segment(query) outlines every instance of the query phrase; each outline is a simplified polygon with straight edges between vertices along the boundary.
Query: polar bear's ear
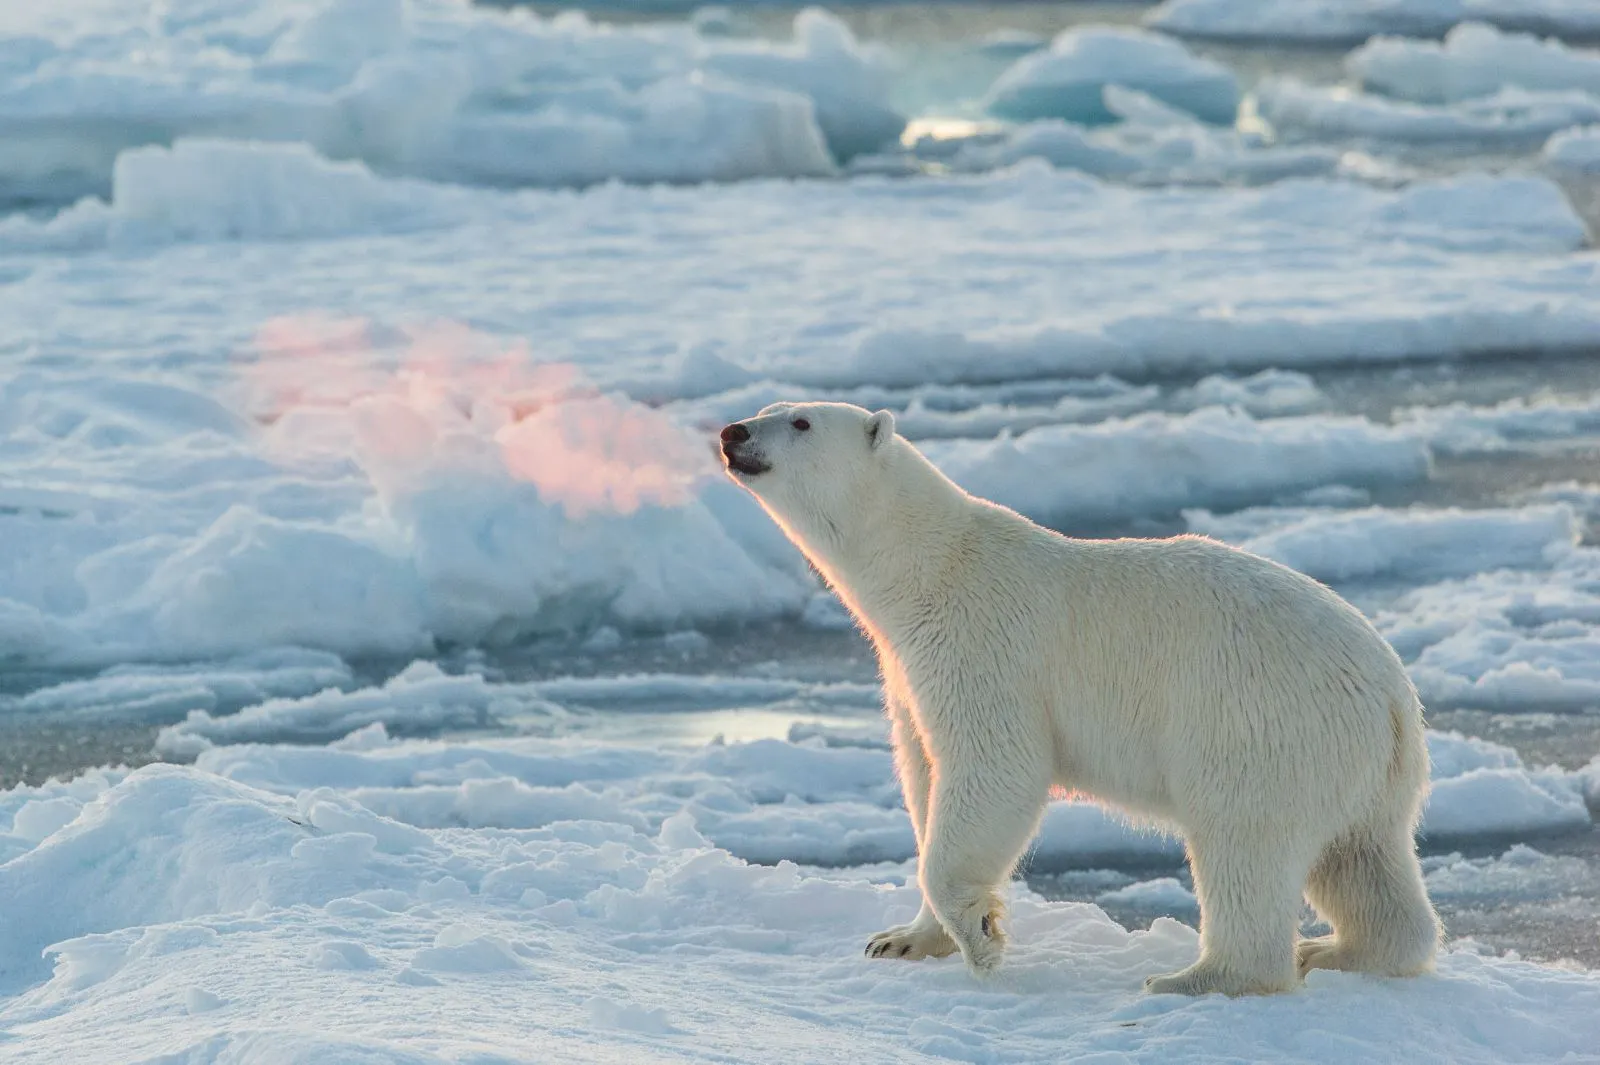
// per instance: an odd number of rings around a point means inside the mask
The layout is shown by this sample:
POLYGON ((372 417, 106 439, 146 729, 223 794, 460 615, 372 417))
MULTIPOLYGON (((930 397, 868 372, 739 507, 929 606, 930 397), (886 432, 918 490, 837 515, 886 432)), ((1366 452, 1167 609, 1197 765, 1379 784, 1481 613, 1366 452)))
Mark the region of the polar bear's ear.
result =
POLYGON ((870 448, 875 450, 880 447, 894 435, 895 429, 894 415, 888 410, 880 410, 870 416, 866 423, 866 430, 870 448))

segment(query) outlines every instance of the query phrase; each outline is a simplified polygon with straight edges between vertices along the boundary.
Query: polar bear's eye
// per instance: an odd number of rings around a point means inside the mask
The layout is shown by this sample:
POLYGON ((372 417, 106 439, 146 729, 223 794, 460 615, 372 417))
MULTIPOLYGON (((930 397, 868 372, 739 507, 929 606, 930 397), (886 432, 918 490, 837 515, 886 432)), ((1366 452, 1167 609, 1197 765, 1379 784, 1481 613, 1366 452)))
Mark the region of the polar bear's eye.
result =
POLYGON ((810 424, 808 420, 803 418, 797 418, 792 423, 793 427, 799 431, 803 432, 809 430, 810 424))

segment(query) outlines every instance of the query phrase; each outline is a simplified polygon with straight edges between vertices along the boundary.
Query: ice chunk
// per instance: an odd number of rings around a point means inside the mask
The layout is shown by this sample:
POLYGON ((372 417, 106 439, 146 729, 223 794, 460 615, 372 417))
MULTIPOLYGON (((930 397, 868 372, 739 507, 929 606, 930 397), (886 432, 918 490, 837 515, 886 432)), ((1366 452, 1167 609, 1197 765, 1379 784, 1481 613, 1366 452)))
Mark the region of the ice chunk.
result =
POLYGON ((1600 551, 1582 546, 1566 552, 1551 568, 1532 571, 1502 570, 1433 585, 1406 594, 1376 617, 1380 629, 1402 654, 1426 704, 1434 708, 1471 707, 1508 712, 1585 710, 1600 704, 1600 551))
MULTIPOLYGON (((709 50, 703 61, 707 70, 729 77, 742 84, 763 85, 796 93, 811 101, 816 120, 834 157, 843 161, 896 140, 905 126, 905 118, 888 104, 889 88, 885 73, 855 39, 848 27, 836 16, 820 8, 809 7, 795 16, 793 46, 730 43, 709 50)), ((824 165, 811 161, 812 173, 826 169, 824 165)), ((774 148, 788 148, 776 135, 774 148)), ((761 169, 755 173, 784 173, 777 169, 761 169)), ((798 129, 788 135, 792 137, 805 131, 798 129)))
POLYGON ((1572 49, 1556 40, 1541 40, 1530 35, 1502 33, 1487 24, 1467 23, 1453 28, 1442 43, 1398 37, 1376 37, 1346 57, 1346 69, 1367 89, 1392 97, 1427 104, 1444 104, 1490 96, 1507 87, 1531 90, 1577 90, 1600 96, 1600 52, 1572 49))
POLYGON ((1257 84, 1255 94, 1259 114, 1280 132, 1303 133, 1321 138, 1344 137, 1411 143, 1467 142, 1511 147, 1539 143, 1558 130, 1600 121, 1600 96, 1577 90, 1534 91, 1508 87, 1492 95, 1436 107, 1351 92, 1343 87, 1311 87, 1292 78, 1274 77, 1257 84))
POLYGON ((1177 41, 1134 29, 1092 27, 1065 31, 1054 40, 1049 50, 1026 55, 1000 76, 984 100, 985 109, 996 116, 1017 120, 1058 118, 1080 123, 1106 123, 1117 119, 1104 102, 1103 91, 1107 85, 1137 89, 1167 104, 1214 123, 1232 124, 1240 98, 1233 72, 1218 63, 1192 55, 1177 41))
MULTIPOLYGON (((1378 508, 1349 512, 1312 512, 1238 541, 1241 546, 1325 581, 1346 581, 1389 576, 1419 581, 1471 575, 1500 568, 1544 568, 1557 561, 1577 544, 1583 525, 1571 508, 1559 505, 1500 511, 1430 510, 1395 511, 1378 508)), ((1191 512, 1187 515, 1191 531, 1226 535, 1227 529, 1215 526, 1209 514, 1191 512)))
POLYGON ((1195 895, 1175 878, 1164 877, 1151 880, 1138 882, 1100 894, 1094 901, 1101 906, 1148 912, 1190 914, 1197 911, 1198 903, 1195 895))
POLYGON ((1040 519, 1059 522, 1095 522, 1138 514, 1176 512, 1198 497, 1241 504, 1325 483, 1402 484, 1425 476, 1429 462, 1426 449, 1394 431, 1360 419, 1311 417, 1258 420, 1219 408, 1207 408, 1182 417, 1147 415, 1086 426, 1048 426, 993 441, 930 442, 926 452, 958 483, 970 491, 1004 503, 1040 519))
POLYGON ((1567 130, 1553 134, 1542 150, 1541 161, 1544 170, 1564 188, 1578 213, 1585 221, 1591 234, 1600 234, 1600 125, 1567 130))
POLYGON ((1542 151, 1543 162, 1548 166, 1561 171, 1588 174, 1600 174, 1600 126, 1585 128, 1565 130, 1552 136, 1542 151))

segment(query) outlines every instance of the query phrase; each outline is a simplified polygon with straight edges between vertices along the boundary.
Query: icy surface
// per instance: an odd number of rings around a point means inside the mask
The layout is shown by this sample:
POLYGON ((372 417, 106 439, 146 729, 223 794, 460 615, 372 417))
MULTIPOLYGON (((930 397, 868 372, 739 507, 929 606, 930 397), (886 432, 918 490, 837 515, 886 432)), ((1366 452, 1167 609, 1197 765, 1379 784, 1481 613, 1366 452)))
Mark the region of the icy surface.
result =
MULTIPOLYGON (((792 824, 817 805, 838 838, 838 817, 889 768, 881 751, 801 761, 760 745, 683 755, 544 747, 523 741, 493 746, 396 745, 364 751, 225 748, 197 768, 163 766, 91 778, 31 799, 13 817, 0 884, 12 905, 0 922, 0 1016, 12 1032, 9 1060, 134 1062, 176 1052, 192 1063, 246 1060, 407 1062, 464 1061, 526 1043, 529 1016, 540 1018, 539 1060, 589 1062, 613 1057, 748 1058, 748 1032, 761 1028, 764 1057, 879 1054, 909 1061, 979 1056, 1020 1061, 1115 1051, 1123 1061, 1166 1060, 1177 1032, 1198 1053, 1303 1062, 1343 1061, 1355 1046, 1423 1061, 1484 1062, 1551 1060, 1588 1053, 1600 997, 1595 975, 1448 952, 1435 975, 1396 983, 1318 971, 1300 995, 1260 1002, 1144 997, 1142 977, 1186 965, 1196 954, 1196 933, 1168 918, 1129 933, 1090 904, 1044 902, 1020 886, 1012 890, 1013 953, 998 980, 975 984, 956 959, 900 966, 861 957, 865 936, 913 913, 917 898, 901 872, 878 878, 748 864, 707 842, 706 807, 658 797, 649 813, 627 805, 644 772, 687 772, 724 805, 750 789, 792 824), (1333 1049, 1302 1037, 1319 1026, 1343 1033, 1333 1049)), ((1182 902, 1182 888, 1159 880, 1115 892, 1117 903, 1182 902)), ((1434 866, 1430 881, 1448 891, 1488 876, 1460 863, 1434 866)))
MULTIPOLYGON (((223 718, 199 710, 162 733, 161 747, 169 753, 199 755, 199 767, 246 784, 290 795, 321 787, 347 788, 354 802, 412 826, 534 827, 559 820, 599 817, 654 829, 668 816, 687 809, 708 839, 744 859, 829 866, 905 861, 916 853, 870 685, 802 685, 786 681, 654 676, 505 684, 474 675, 447 676, 429 663, 417 663, 379 687, 270 700, 223 718), (823 725, 797 725, 783 738, 676 748, 646 747, 592 738, 606 714, 631 702, 665 712, 718 707, 749 709, 777 707, 797 716, 822 714, 823 725), (533 722, 562 736, 447 743, 396 743, 395 732, 533 722), (283 741, 318 742, 359 728, 347 739, 326 748, 269 746, 283 741)), ((1582 775, 1525 768, 1513 750, 1485 741, 1436 732, 1430 736, 1436 781, 1422 830, 1449 837, 1562 829, 1588 824, 1582 775)), ((1177 859, 1182 852, 1175 841, 1150 827, 1129 825, 1115 813, 1079 799, 1053 803, 1027 861, 1033 871, 1177 859)))
MULTIPOLYGON (((503 644, 544 632, 657 630, 808 614, 816 583, 765 514, 718 473, 707 432, 777 399, 822 394, 905 412, 904 428, 965 484, 1046 520, 1094 524, 1261 503, 1335 482, 1374 488, 1417 482, 1446 433, 1323 414, 1298 366, 1582 349, 1600 330, 1583 228, 1553 184, 1536 178, 1471 176, 1385 191, 1331 181, 1288 181, 1260 190, 1127 190, 1028 165, 1002 173, 921 181, 506 193, 386 179, 293 146, 193 141, 125 153, 112 205, 87 204, 46 223, 13 217, 0 225, 9 278, 0 295, 21 346, 0 389, 0 531, 0 627, 12 658, 67 663, 228 656, 291 644, 349 655, 426 653, 444 643, 503 644), (1138 382, 1171 372, 1288 373, 1164 388, 1138 382), (1031 378, 1085 378, 1040 407, 1031 378), (807 256, 809 284, 799 290, 770 256, 807 256), (731 298, 744 312, 732 334, 721 328, 731 298), (436 318, 453 314, 486 324, 475 330, 436 318)), ((1525 435, 1556 421, 1510 410, 1462 414, 1525 435)))
POLYGON ((1103 92, 1105 110, 1121 121, 1109 127, 1090 128, 1057 118, 1028 122, 1009 128, 999 135, 985 134, 963 139, 952 151, 948 141, 941 142, 940 153, 955 171, 993 170, 1037 157, 1060 169, 1075 170, 1098 177, 1156 184, 1262 184, 1294 177, 1320 176, 1339 170, 1338 152, 1313 146, 1277 146, 1232 128, 1219 128, 1137 91, 1109 84, 1103 92))
POLYGON ((1440 37, 1458 23, 1476 21, 1545 34, 1592 37, 1600 32, 1600 10, 1587 0, 1167 0, 1145 17, 1149 26, 1183 36, 1247 41, 1286 41, 1335 44, 1359 44, 1375 34, 1396 34, 1420 37, 1440 37))
POLYGON ((1105 86, 1118 86, 1143 92, 1167 104, 1214 123, 1231 124, 1238 106, 1238 89, 1233 72, 1220 64, 1190 54, 1178 41, 1133 29, 1088 28, 1065 31, 1054 40, 1049 49, 1023 56, 996 81, 984 103, 991 114, 1011 119, 1059 118, 1081 123, 1107 123, 1118 117, 1106 107, 1103 97, 1105 86))
POLYGON ((383 173, 489 185, 580 185, 609 179, 691 181, 830 173, 835 161, 895 138, 904 122, 886 103, 886 87, 876 63, 835 17, 814 9, 796 17, 793 42, 781 44, 702 37, 687 25, 621 28, 594 25, 579 14, 548 19, 440 0, 310 0, 285 5, 253 0, 187 6, 151 16, 139 0, 104 0, 86 21, 52 22, 52 5, 23 5, 0 26, 0 131, 9 146, 0 169, 0 199, 51 199, 105 190, 119 151, 187 136, 302 142, 333 158, 361 160, 383 173))
POLYGON ((1410 662, 1410 670, 1426 704, 1433 707, 1464 706, 1490 709, 1574 711, 1600 704, 1600 549, 1581 548, 1565 553, 1549 571, 1500 569, 1410 591, 1377 617, 1379 627, 1410 662))
POLYGON ((1435 106, 1392 100, 1377 95, 1353 94, 1341 87, 1310 86, 1291 78, 1271 78, 1255 87, 1258 113, 1281 132, 1328 137, 1364 138, 1412 144, 1438 144, 1451 142, 1511 148, 1535 146, 1557 131, 1600 121, 1600 95, 1574 90, 1528 90, 1513 88, 1451 104, 1435 106))

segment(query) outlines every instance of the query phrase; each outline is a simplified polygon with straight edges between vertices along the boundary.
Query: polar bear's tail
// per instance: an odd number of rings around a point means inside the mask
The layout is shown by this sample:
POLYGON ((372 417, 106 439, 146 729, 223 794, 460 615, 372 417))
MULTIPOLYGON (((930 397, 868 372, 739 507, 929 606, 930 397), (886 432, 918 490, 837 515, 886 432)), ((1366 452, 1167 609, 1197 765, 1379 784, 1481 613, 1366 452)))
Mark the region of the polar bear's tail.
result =
POLYGON ((1408 801, 1411 807, 1409 827, 1414 832, 1419 822, 1423 803, 1429 791, 1430 763, 1422 720, 1422 708, 1414 693, 1408 693, 1408 697, 1394 699, 1389 709, 1393 745, 1390 760, 1387 794, 1408 801))

